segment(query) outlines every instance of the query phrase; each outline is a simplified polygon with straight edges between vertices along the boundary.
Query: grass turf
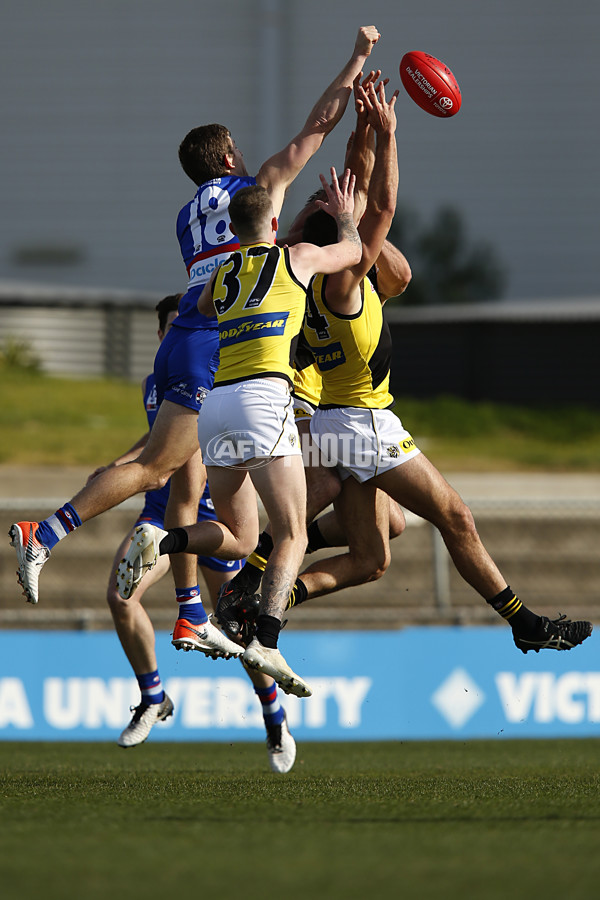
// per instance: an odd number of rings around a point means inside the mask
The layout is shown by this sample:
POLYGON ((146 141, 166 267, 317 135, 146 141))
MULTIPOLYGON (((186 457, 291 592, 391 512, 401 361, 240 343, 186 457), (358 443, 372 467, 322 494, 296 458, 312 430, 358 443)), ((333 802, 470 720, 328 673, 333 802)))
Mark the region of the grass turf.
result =
POLYGON ((600 778, 598 774, 598 741, 499 741, 489 742, 302 744, 293 772, 279 777, 267 771, 265 749, 258 744, 151 744, 127 752, 108 744, 0 744, 0 882, 3 900, 130 897, 152 900, 191 891, 203 895, 302 898, 506 898, 589 898, 597 896, 600 873, 600 778))
MULTIPOLYGON (((427 401, 398 396, 395 410, 419 445, 442 471, 535 471, 598 472, 600 456, 600 410, 575 407, 536 409, 472 402, 447 396, 427 401), (560 425, 560 435, 568 435, 567 439, 557 439, 557 421, 560 425)), ((131 446, 147 429, 139 385, 116 380, 87 380, 63 379, 5 367, 0 364, 0 464, 39 465, 84 465, 94 467, 119 455, 131 446)))

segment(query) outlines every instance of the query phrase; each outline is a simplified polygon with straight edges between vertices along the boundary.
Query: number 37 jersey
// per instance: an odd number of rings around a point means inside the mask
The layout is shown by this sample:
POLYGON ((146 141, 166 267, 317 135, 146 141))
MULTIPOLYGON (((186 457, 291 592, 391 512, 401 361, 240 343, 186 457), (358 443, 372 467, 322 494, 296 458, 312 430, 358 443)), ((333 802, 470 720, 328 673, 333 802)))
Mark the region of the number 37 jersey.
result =
POLYGON ((189 278, 186 294, 181 298, 177 326, 192 328, 205 324, 206 320, 197 310, 198 297, 216 267, 228 257, 232 250, 239 247, 239 242, 230 228, 229 206, 232 197, 239 189, 256 184, 256 178, 249 176, 223 176, 201 184, 194 198, 182 208, 177 219, 177 234, 183 259, 189 278))
POLYGON ((220 364, 215 379, 215 387, 244 380, 268 376, 280 376, 291 384, 293 376, 292 362, 305 311, 306 289, 296 278, 291 268, 288 249, 262 243, 244 246, 230 255, 217 271, 212 290, 219 331, 220 364))

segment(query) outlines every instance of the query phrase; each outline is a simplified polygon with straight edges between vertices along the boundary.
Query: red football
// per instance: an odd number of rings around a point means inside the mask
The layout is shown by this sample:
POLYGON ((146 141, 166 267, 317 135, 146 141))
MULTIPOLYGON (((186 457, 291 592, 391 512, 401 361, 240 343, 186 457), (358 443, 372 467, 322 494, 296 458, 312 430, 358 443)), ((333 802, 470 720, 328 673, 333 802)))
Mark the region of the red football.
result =
POLYGON ((400 64, 400 74, 403 86, 417 105, 427 112, 438 117, 451 117, 459 111, 461 104, 461 92, 454 75, 446 65, 428 53, 420 51, 411 51, 404 55, 400 64))

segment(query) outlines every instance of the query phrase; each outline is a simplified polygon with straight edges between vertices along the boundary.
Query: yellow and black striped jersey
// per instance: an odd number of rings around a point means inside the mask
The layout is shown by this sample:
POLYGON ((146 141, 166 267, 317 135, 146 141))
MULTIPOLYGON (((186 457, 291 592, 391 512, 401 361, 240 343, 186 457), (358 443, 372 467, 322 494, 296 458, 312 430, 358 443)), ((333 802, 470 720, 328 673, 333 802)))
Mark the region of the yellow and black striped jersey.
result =
POLYGON ((234 252, 218 269, 213 283, 212 294, 218 321, 220 360, 215 382, 216 386, 269 375, 283 377, 292 385, 293 371, 291 365, 306 306, 306 290, 295 277, 291 269, 288 249, 260 243, 244 246, 234 252))
POLYGON ((303 333, 322 378, 320 408, 347 407, 382 409, 390 407, 394 402, 389 390, 391 351, 391 337, 388 326, 383 317, 381 302, 369 278, 364 278, 361 287, 362 301, 360 311, 349 316, 330 311, 325 299, 327 276, 317 275, 310 282, 307 298, 307 313, 304 320, 303 333))

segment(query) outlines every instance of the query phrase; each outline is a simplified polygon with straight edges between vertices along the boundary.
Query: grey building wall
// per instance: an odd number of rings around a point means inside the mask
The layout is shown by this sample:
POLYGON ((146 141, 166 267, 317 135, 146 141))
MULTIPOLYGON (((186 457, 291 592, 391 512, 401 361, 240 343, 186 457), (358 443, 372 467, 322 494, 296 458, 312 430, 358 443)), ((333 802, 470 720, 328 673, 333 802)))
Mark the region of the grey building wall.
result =
MULTIPOLYGON (((233 131, 252 172, 299 129, 318 95, 349 55, 359 24, 376 23, 383 35, 372 59, 399 88, 398 63, 406 49, 425 49, 443 59, 453 70, 463 90, 463 107, 458 116, 445 122, 426 115, 402 91, 397 105, 401 172, 400 198, 413 206, 425 223, 442 203, 462 209, 471 237, 490 241, 507 268, 509 299, 599 295, 596 255, 599 229, 600 183, 597 168, 600 138, 595 87, 600 26, 600 5, 583 0, 431 0, 422 7, 377 0, 366 5, 355 0, 263 0, 222 2, 177 0, 7 0, 3 6, 0 63, 2 210, 0 221, 0 278, 162 292, 182 289, 186 280, 174 232, 175 215, 194 190, 177 165, 177 144, 192 125, 221 120, 233 131)), ((283 217, 284 226, 329 163, 340 164, 353 117, 350 113, 290 191, 283 217)))

